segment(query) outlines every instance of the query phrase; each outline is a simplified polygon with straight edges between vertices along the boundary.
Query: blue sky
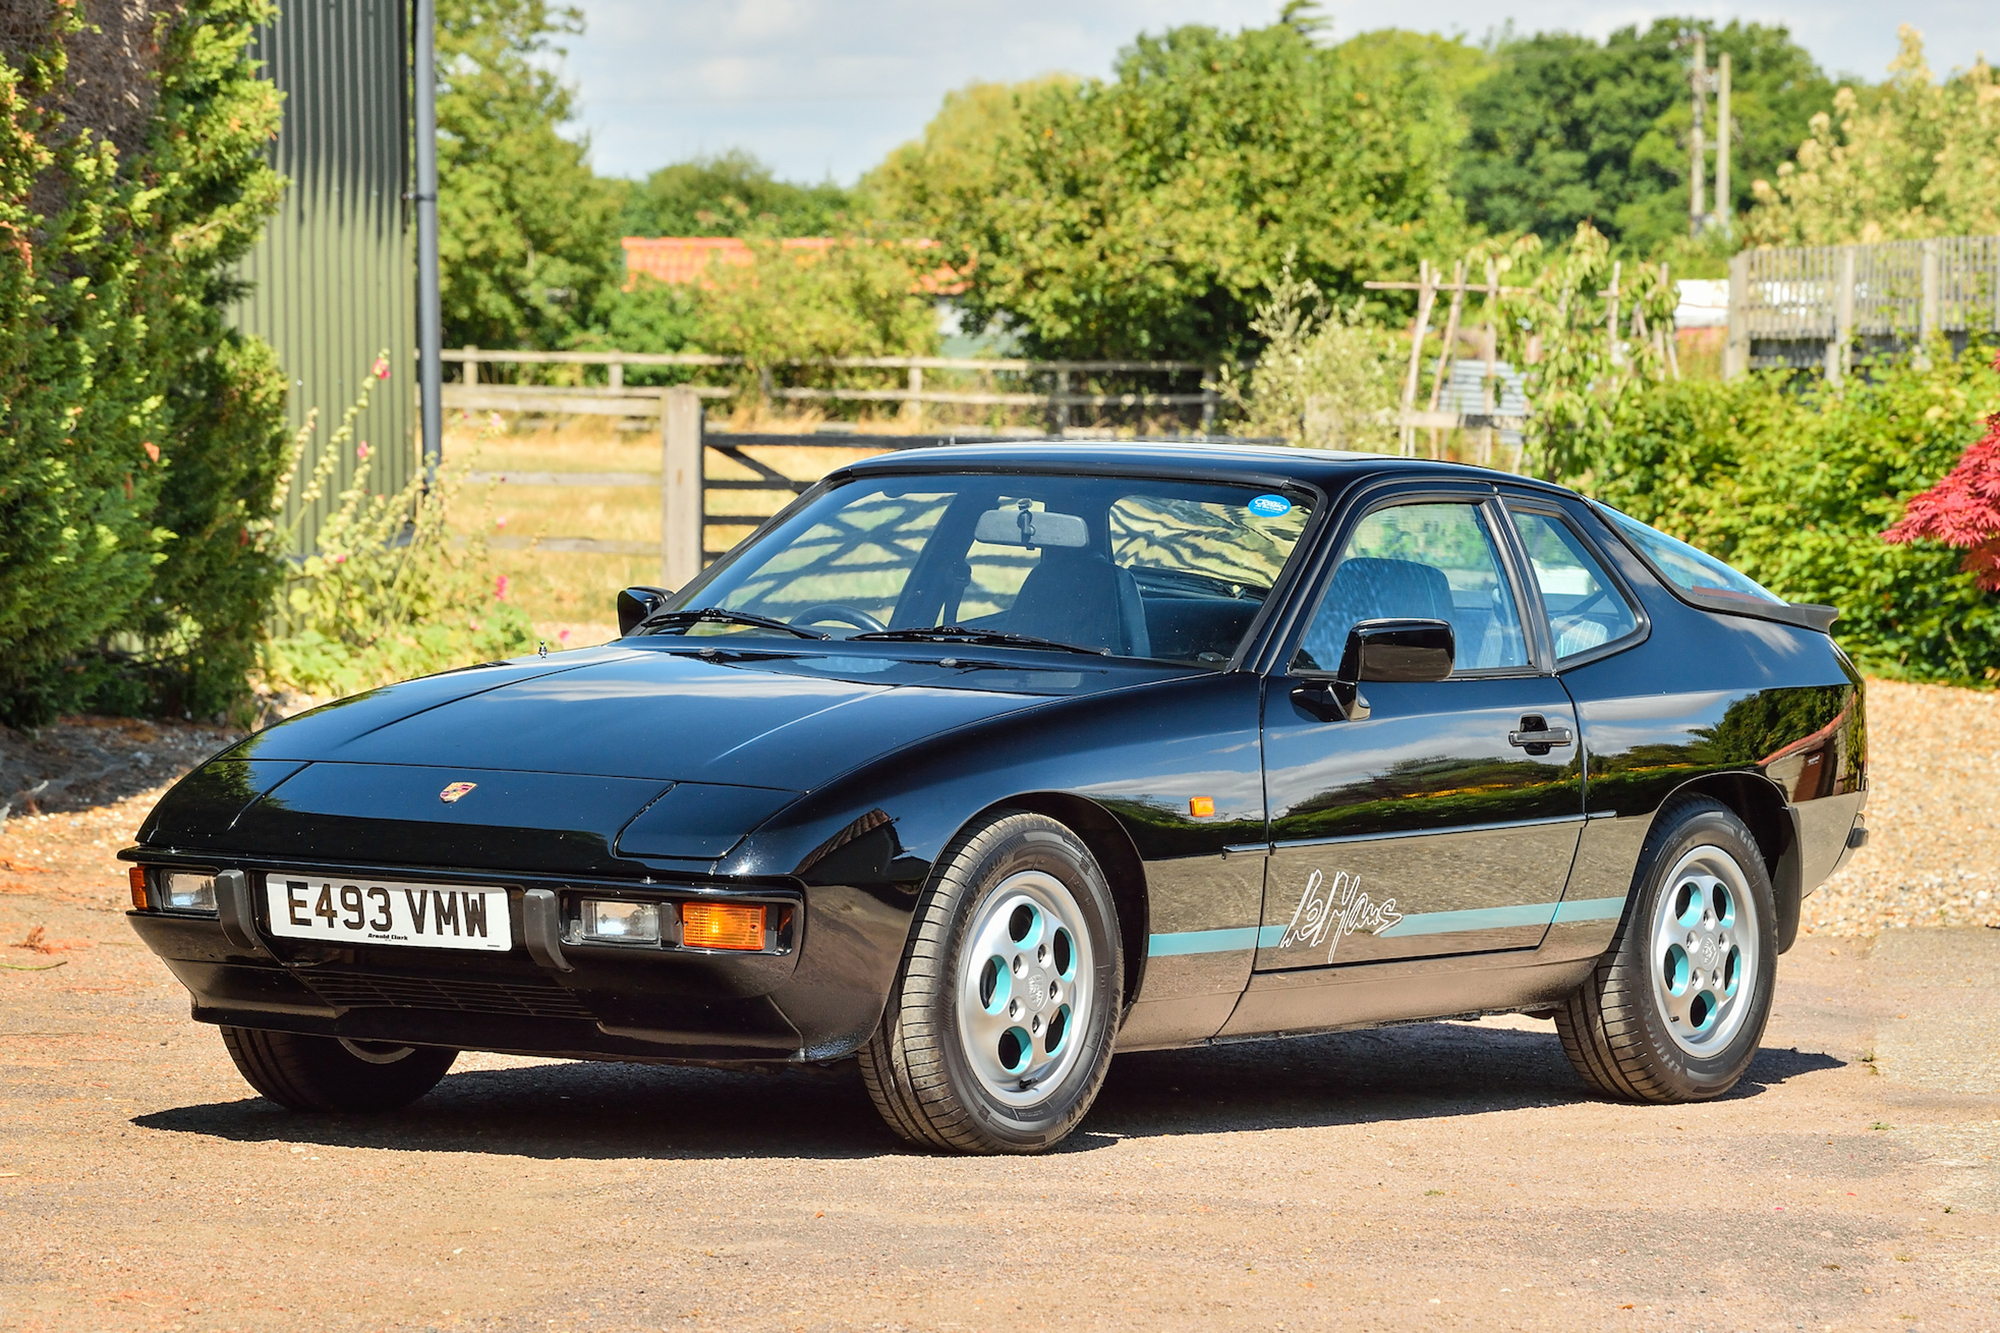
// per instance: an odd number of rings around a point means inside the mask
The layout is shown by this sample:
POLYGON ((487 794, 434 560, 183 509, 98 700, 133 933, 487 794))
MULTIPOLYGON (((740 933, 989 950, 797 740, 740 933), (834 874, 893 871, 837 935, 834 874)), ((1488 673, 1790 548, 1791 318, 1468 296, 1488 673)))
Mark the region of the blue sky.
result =
MULTIPOLYGON (((1196 21, 1231 30, 1272 21, 1280 0, 930 0, 574 0, 586 15, 587 33, 567 40, 562 68, 580 92, 579 129, 589 134, 599 172, 638 177, 670 161, 742 146, 772 164, 783 178, 851 182, 894 146, 919 134, 946 91, 976 80, 1016 80, 1055 70, 1100 76, 1135 33, 1196 21)), ((1559 0, 1523 0, 1506 8, 1484 0, 1430 0, 1421 6, 1395 0, 1330 0, 1322 6, 1340 38, 1377 27, 1402 26, 1480 37, 1510 17, 1518 30, 1564 29, 1597 35, 1659 15, 1692 13, 1785 24, 1828 70, 1879 78, 1896 48, 1896 24, 1909 21, 1924 31, 1934 69, 1968 64, 1979 49, 2000 57, 2000 6, 1993 0, 1917 0, 1887 7, 1869 0, 1748 0, 1728 6, 1698 1, 1668 6, 1559 0)))

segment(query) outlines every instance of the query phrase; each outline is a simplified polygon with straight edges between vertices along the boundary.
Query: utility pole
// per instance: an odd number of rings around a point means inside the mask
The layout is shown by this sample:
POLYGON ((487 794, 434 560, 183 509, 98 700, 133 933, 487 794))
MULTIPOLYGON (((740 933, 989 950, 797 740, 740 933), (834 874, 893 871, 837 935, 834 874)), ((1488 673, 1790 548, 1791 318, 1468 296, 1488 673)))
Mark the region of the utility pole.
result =
POLYGON ((1692 122, 1689 141, 1690 159, 1690 236, 1699 236, 1702 232, 1706 213, 1704 193, 1706 162, 1704 131, 1704 113, 1708 79, 1706 56, 1705 33, 1698 31, 1694 34, 1694 56, 1691 74, 1692 108, 1692 122))
POLYGON ((413 46, 415 197, 418 247, 418 327, 421 457, 427 479, 434 476, 441 459, 441 323, 439 247, 434 0, 415 0, 413 7, 413 46))
POLYGON ((1717 151, 1714 191, 1716 221, 1725 237, 1732 234, 1731 156, 1732 142, 1731 102, 1732 59, 1728 52, 1717 55, 1716 78, 1716 123, 1717 151))

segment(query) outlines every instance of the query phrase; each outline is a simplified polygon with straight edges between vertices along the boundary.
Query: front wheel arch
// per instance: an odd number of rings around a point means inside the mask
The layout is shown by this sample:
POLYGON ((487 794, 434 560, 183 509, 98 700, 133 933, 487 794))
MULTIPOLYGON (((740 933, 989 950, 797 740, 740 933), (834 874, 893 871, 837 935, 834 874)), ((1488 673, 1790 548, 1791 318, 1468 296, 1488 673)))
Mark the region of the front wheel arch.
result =
POLYGON ((1084 842, 1098 862, 1116 903, 1124 960, 1124 1003, 1128 1011, 1137 996, 1143 977, 1149 933, 1148 891, 1143 863, 1128 831, 1106 808, 1086 798, 1062 791, 1041 791, 1015 795, 995 802, 970 816, 953 834, 953 839, 1008 812, 1021 811, 1041 814, 1069 827, 1084 842))

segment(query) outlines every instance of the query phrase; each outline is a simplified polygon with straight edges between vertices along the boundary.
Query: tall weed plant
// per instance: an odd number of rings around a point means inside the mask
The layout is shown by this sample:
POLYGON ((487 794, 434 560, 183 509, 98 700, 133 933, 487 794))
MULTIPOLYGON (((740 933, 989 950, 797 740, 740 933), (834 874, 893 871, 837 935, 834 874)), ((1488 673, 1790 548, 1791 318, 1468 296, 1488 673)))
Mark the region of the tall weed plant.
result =
MULTIPOLYGON (((321 451, 305 480, 288 535, 296 542, 304 516, 321 499, 345 452, 352 447, 362 465, 320 526, 315 548, 300 560, 282 590, 275 617, 279 629, 263 648, 262 673, 268 685, 319 695, 346 696, 381 684, 526 651, 535 645, 527 616, 506 600, 506 578, 488 579, 482 523, 461 543, 455 542, 449 523, 463 490, 451 464, 441 465, 429 481, 420 473, 395 494, 370 492, 375 452, 355 439, 354 423, 388 369, 386 354, 321 451)), ((294 456, 301 461, 315 424, 309 420, 296 439, 294 456)))
POLYGON ((1276 437, 1307 448, 1392 452, 1399 436, 1395 420, 1398 390, 1395 334, 1365 321, 1360 302, 1351 307, 1329 307, 1313 279, 1297 275, 1289 254, 1266 302, 1258 307, 1250 328, 1266 345, 1246 375, 1224 364, 1217 389, 1236 419, 1232 428, 1242 435, 1276 437))

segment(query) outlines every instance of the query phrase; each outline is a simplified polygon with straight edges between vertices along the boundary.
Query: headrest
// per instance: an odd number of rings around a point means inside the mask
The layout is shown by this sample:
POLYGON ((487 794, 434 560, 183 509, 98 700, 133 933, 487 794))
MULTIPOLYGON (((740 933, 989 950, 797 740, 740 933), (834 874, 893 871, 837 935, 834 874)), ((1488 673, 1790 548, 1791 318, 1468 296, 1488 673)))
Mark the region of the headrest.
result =
POLYGON ((1086 522, 1079 516, 1054 512, 1039 512, 1013 507, 983 512, 979 517, 974 536, 980 542, 993 545, 1082 548, 1087 545, 1088 533, 1086 522))

